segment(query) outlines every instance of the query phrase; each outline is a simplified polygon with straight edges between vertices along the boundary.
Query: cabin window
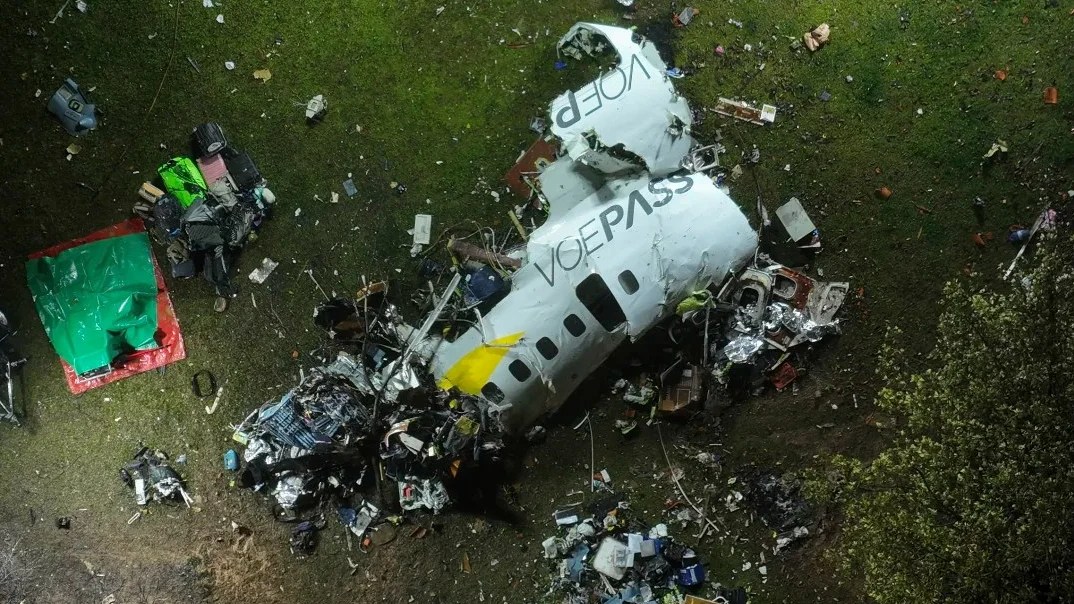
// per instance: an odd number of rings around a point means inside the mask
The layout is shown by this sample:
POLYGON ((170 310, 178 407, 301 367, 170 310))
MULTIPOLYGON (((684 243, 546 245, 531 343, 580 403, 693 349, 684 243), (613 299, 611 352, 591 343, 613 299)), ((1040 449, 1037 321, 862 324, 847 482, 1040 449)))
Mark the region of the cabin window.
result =
POLYGON ((632 295, 638 291, 640 287, 635 275, 629 270, 625 270, 619 274, 618 279, 621 286, 627 295, 632 295))
POLYGON ((551 360, 558 355, 558 347, 547 337, 543 337, 536 342, 536 347, 539 353, 547 360, 551 360))
POLYGON ((594 273, 585 278, 576 288, 576 294, 579 300, 607 332, 613 331, 627 321, 625 314, 600 274, 594 273))
POLYGON ((505 395, 501 389, 497 385, 492 382, 488 382, 481 388, 481 393, 486 399, 495 404, 501 404, 505 399, 505 395))
POLYGON ((563 321, 564 326, 572 336, 579 337, 585 333, 586 327, 583 321, 575 314, 570 314, 563 321))
POLYGON ((508 368, 511 374, 520 382, 526 381, 531 375, 531 369, 522 361, 517 359, 509 364, 508 368))

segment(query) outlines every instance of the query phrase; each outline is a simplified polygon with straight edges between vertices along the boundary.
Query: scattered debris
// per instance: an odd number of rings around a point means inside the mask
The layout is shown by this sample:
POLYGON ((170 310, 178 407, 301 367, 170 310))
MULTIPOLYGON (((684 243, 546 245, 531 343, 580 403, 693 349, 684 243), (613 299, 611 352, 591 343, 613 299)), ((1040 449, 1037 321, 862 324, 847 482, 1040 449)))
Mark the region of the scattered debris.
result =
POLYGON ((193 500, 184 489, 182 480, 168 462, 168 457, 163 451, 142 446, 133 457, 133 461, 125 465, 120 471, 120 477, 128 487, 134 489, 137 504, 142 507, 152 501, 163 502, 171 502, 182 501, 189 507, 193 504, 193 500))
POLYGON ((358 192, 357 188, 352 178, 349 178, 341 183, 343 187, 345 192, 350 199, 356 196, 358 192))
POLYGON ((328 109, 328 104, 323 95, 319 94, 311 98, 305 105, 305 114, 307 121, 310 125, 323 121, 328 109))
POLYGON ((805 238, 816 235, 817 229, 805 211, 800 201, 793 196, 787 203, 777 208, 776 213, 777 217, 785 228, 790 237, 791 241, 798 242, 805 238))
POLYGON ((677 27, 683 27, 689 25, 697 14, 701 13, 699 9, 692 7, 686 7, 681 12, 674 16, 672 20, 674 25, 677 27))
POLYGON ((994 74, 995 79, 1002 81, 1006 80, 1008 76, 1008 71, 1004 69, 997 69, 994 74))
POLYGON ((413 244, 418 245, 427 245, 431 242, 432 220, 432 216, 427 214, 416 214, 414 219, 413 238, 413 244))
POLYGON ((990 147, 988 151, 982 156, 985 160, 991 158, 997 154, 1005 155, 1008 151, 1007 143, 1001 139, 997 139, 990 147))
POLYGON ((64 11, 69 4, 70 0, 65 0, 64 4, 60 8, 54 16, 49 22, 50 24, 54 24, 58 19, 63 17, 64 11))
POLYGON ((1054 86, 1050 86, 1045 89, 1044 94, 1044 103, 1047 104, 1054 105, 1058 104, 1058 89, 1054 86))
POLYGON ((225 68, 230 71, 236 69, 236 63, 232 61, 228 60, 224 62, 225 68))
POLYGON ((583 513, 581 506, 569 511, 565 522, 557 516, 556 522, 564 533, 546 538, 542 544, 545 558, 554 561, 556 566, 549 591, 571 602, 605 601, 610 602, 643 602, 668 601, 682 589, 694 587, 706 580, 705 568, 694 551, 671 538, 665 524, 648 525, 632 514, 630 504, 611 495, 593 501, 583 513))
POLYGON ((229 449, 224 455, 224 466, 227 471, 236 471, 239 467, 239 459, 235 449, 229 449))
POLYGON ((215 19, 217 23, 222 24, 224 24, 224 15, 222 14, 218 14, 215 19))
POLYGON ((271 71, 268 69, 258 69, 253 72, 254 79, 259 80, 263 82, 267 82, 271 79, 272 75, 271 71))
POLYGON ((823 23, 811 31, 803 34, 803 42, 807 49, 814 52, 829 41, 830 33, 830 27, 827 23, 823 23))
POLYGON ((886 200, 890 198, 893 194, 893 190, 886 186, 883 186, 875 190, 875 194, 878 198, 886 200))
POLYGON ((758 125, 774 122, 777 109, 771 105, 765 105, 759 109, 748 104, 743 101, 736 101, 720 97, 718 101, 717 106, 713 109, 716 113, 758 125))
POLYGON ((89 103, 76 82, 71 79, 66 79, 61 87, 50 98, 48 105, 48 111, 58 118, 69 134, 79 136, 97 127, 96 105, 89 103))
POLYGON ((279 263, 265 256, 262 261, 261 266, 253 270, 249 275, 249 280, 257 284, 263 284, 266 280, 279 264, 279 263))
MULTIPOLYGON (((1027 234, 1019 234, 1012 243, 1016 244, 1021 241, 1022 245, 1003 276, 1004 281, 1008 278, 1013 271, 1018 261, 1024 253, 1034 237, 1039 232, 1054 233, 1056 229, 1058 216, 1056 211, 1050 207, 1046 207, 1039 215, 1027 234)), ((1068 197, 1074 197, 1074 191, 1068 191, 1068 197)), ((1011 235, 1018 231, 1023 229, 1012 230, 1011 235)))

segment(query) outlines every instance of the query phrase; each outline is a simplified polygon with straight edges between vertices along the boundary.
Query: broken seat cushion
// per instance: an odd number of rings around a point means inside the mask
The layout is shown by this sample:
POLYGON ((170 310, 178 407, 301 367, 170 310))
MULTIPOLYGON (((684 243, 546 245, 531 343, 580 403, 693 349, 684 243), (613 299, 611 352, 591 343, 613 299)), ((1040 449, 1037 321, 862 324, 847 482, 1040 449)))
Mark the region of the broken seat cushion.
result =
POLYGON ((80 375, 109 365, 120 353, 157 348, 155 334, 157 330, 157 286, 148 236, 144 232, 113 237, 67 249, 54 256, 44 256, 29 260, 26 265, 27 279, 39 316, 56 351, 80 375))

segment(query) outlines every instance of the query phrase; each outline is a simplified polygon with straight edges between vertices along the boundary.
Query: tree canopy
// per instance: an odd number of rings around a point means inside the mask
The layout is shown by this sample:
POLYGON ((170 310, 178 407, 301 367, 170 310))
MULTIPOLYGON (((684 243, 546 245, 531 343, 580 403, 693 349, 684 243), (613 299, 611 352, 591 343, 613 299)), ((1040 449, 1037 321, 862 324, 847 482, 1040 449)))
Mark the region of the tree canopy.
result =
POLYGON ((878 604, 918 602, 1053 602, 1074 600, 1074 311, 1074 243, 1056 240, 1038 251, 1023 274, 990 290, 973 289, 963 281, 946 285, 934 347, 921 371, 906 371, 907 352, 890 342, 882 354, 881 370, 885 384, 878 397, 878 406, 897 417, 899 426, 891 446, 871 462, 837 458, 841 484, 835 492, 844 505, 843 533, 837 552, 845 569, 865 582, 865 590, 878 604))

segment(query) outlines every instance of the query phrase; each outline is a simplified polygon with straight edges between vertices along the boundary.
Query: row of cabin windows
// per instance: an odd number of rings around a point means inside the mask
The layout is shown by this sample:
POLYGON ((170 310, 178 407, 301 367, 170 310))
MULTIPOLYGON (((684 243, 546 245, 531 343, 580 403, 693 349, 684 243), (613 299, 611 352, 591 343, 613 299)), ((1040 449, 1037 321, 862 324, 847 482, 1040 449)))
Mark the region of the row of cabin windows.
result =
MULTIPOLYGON (((601 276, 595 273, 585 278, 576 288, 576 295, 580 301, 605 330, 611 332, 626 322, 625 313, 601 276)), ((564 317, 563 324, 568 333, 574 337, 581 337, 586 332, 586 325, 577 315, 572 313, 564 317)), ((559 349, 549 337, 541 337, 535 346, 539 354, 547 360, 552 360, 558 355, 559 349)), ((520 382, 524 382, 532 376, 532 371, 522 359, 515 359, 508 366, 509 372, 520 382)), ((639 283, 631 271, 625 270, 617 276, 619 283, 625 293, 631 296, 639 290, 639 283)), ((482 395, 494 403, 501 403, 505 397, 502 390, 493 382, 488 382, 482 389, 482 395)))

